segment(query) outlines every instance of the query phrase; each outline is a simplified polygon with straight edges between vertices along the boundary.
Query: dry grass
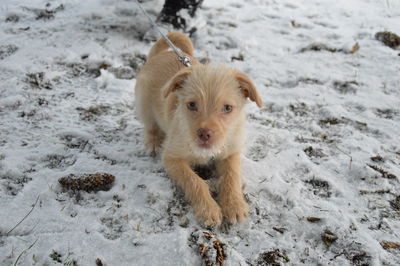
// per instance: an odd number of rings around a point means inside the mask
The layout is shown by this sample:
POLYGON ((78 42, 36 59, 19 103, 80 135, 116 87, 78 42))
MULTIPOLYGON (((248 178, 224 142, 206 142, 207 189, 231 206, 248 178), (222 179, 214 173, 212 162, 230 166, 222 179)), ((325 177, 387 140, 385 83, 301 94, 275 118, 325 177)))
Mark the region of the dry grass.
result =
POLYGON ((373 165, 367 164, 367 166, 381 174, 383 178, 392 179, 396 179, 397 177, 397 176, 377 166, 373 165))

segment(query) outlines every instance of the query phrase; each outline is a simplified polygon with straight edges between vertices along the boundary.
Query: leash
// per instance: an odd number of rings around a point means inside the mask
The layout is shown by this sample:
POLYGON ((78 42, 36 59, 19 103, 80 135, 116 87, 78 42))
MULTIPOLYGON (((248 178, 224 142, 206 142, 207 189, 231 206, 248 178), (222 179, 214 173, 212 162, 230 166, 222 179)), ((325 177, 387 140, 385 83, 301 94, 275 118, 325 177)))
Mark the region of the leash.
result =
POLYGON ((177 56, 179 61, 181 61, 184 66, 189 67, 191 66, 190 58, 187 56, 183 55, 182 51, 172 43, 170 39, 161 32, 157 25, 152 19, 149 15, 143 8, 140 3, 139 0, 135 0, 137 4, 143 13, 148 19, 153 27, 160 33, 162 37, 170 47, 175 53, 177 56))

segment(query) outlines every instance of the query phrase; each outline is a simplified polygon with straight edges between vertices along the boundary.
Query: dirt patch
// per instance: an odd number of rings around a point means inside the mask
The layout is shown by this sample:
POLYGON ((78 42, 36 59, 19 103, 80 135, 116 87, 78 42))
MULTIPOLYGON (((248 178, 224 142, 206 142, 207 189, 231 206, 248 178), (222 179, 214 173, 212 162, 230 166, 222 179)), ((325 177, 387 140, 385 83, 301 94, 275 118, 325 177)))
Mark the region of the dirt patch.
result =
POLYGON ((183 191, 179 188, 175 187, 172 199, 168 204, 167 210, 168 218, 168 224, 169 226, 173 226, 175 224, 179 224, 180 227, 187 228, 189 225, 189 220, 186 216, 186 215, 190 210, 190 206, 189 202, 185 200, 183 191))
POLYGON ((41 89, 45 89, 49 90, 53 89, 53 85, 50 80, 45 79, 45 73, 43 72, 38 72, 34 73, 30 73, 26 74, 26 77, 25 82, 30 85, 31 88, 41 89))
POLYGON ((306 184, 312 188, 313 194, 321 197, 328 198, 330 197, 332 193, 330 187, 329 183, 327 181, 316 179, 312 179, 304 181, 306 184))
POLYGON ((78 150, 83 151, 87 148, 85 147, 92 147, 92 145, 93 144, 89 143, 89 140, 80 136, 78 136, 70 134, 67 134, 62 136, 61 135, 60 139, 64 144, 67 148, 74 149, 80 149, 78 150))
POLYGON ((8 45, 1 45, 0 48, 0 60, 4 60, 3 59, 10 56, 15 53, 18 49, 18 47, 12 44, 8 45))
POLYGON ((319 120, 319 125, 326 127, 327 126, 333 125, 346 124, 350 125, 359 130, 362 131, 366 130, 368 125, 367 124, 367 123, 355 120, 350 119, 342 116, 341 118, 337 118, 333 117, 325 119, 319 120))
POLYGON ((268 142, 266 138, 263 136, 261 136, 256 139, 256 140, 248 149, 246 156, 247 157, 256 162, 257 162, 265 158, 268 154, 268 142))
POLYGON ((99 116, 103 115, 108 114, 111 109, 111 106, 102 104, 101 105, 93 106, 88 108, 78 107, 75 109, 80 112, 79 113, 80 119, 86 121, 96 121, 99 116))
POLYGON ((358 51, 360 47, 358 43, 355 43, 352 47, 351 49, 337 48, 331 47, 325 44, 321 43, 313 43, 309 45, 301 49, 300 48, 300 53, 303 53, 309 51, 327 51, 333 53, 339 52, 347 54, 352 54, 358 51))
POLYGON ((114 67, 109 69, 111 73, 113 73, 116 78, 119 79, 131 80, 131 79, 135 78, 136 74, 134 70, 131 67, 127 66, 123 66, 119 67, 114 67))
POLYGON ((7 173, 9 174, 4 174, 0 175, 0 183, 3 188, 2 190, 4 190, 5 194, 13 196, 17 195, 24 187, 24 185, 33 179, 25 175, 19 175, 11 173, 7 173))
POLYGON ((385 160, 382 156, 378 155, 370 157, 371 160, 378 163, 383 162, 385 162, 385 160))
POLYGON ((37 110, 34 109, 30 111, 23 111, 18 113, 18 117, 23 118, 32 118, 36 115, 37 111, 37 110))
POLYGON ((290 111, 291 111, 297 116, 303 116, 307 115, 307 114, 309 110, 308 106, 305 103, 301 102, 302 103, 298 103, 290 104, 289 107, 290 111))
POLYGON ((301 77, 303 78, 299 78, 298 81, 300 83, 308 84, 312 85, 316 84, 317 85, 323 85, 324 83, 324 82, 315 78, 301 77))
MULTIPOLYGON (((301 85, 323 85, 324 83, 324 82, 315 78, 305 77, 300 77, 296 79, 291 79, 284 81, 277 81, 276 84, 286 88, 294 88, 301 85)), ((266 88, 267 87, 271 86, 271 84, 265 84, 266 88)))
POLYGON ((47 155, 43 160, 46 164, 45 166, 51 169, 61 168, 65 168, 70 166, 74 164, 76 161, 76 157, 73 155, 68 155, 50 154, 51 155, 47 155))
POLYGON ((27 10, 33 12, 36 16, 36 20, 47 20, 54 19, 57 12, 64 10, 64 5, 62 4, 52 9, 50 8, 51 4, 49 3, 47 3, 45 8, 44 9, 36 8, 24 8, 27 10))
POLYGON ((332 117, 333 118, 330 118, 319 120, 319 124, 322 125, 326 126, 329 125, 336 125, 342 123, 342 121, 340 119, 332 117))
POLYGON ((266 266, 268 265, 279 266, 289 262, 290 261, 287 255, 283 252, 278 249, 273 250, 264 252, 260 254, 254 264, 258 266, 266 266))
POLYGON ((57 252, 58 251, 53 250, 51 254, 49 254, 49 257, 55 262, 62 263, 62 255, 57 252))
POLYGON ((239 53, 239 55, 237 56, 231 56, 231 60, 232 62, 235 61, 244 61, 245 59, 244 55, 243 53, 239 53))
POLYGON ((400 195, 398 196, 394 199, 390 201, 389 202, 391 207, 396 211, 400 212, 400 195))
POLYGON ((18 22, 20 18, 19 16, 15 14, 10 14, 12 15, 7 16, 5 20, 5 22, 10 23, 16 23, 18 22))
POLYGON ((68 253, 68 254, 64 256, 61 252, 58 252, 54 250, 49 254, 49 256, 53 261, 54 263, 58 264, 62 264, 66 266, 78 266, 78 264, 77 260, 73 259, 72 259, 69 257, 73 254, 69 252, 68 253), (63 258, 64 257, 66 258, 63 258))
POLYGON ((355 94, 357 91, 359 84, 358 82, 353 80, 354 81, 334 81, 333 84, 333 88, 338 92, 341 94, 355 94))
MULTIPOLYGON (((118 79, 125 79, 129 80, 135 77, 139 67, 138 65, 135 65, 136 69, 131 66, 129 62, 126 62, 126 65, 114 67, 108 62, 104 61, 93 62, 93 61, 89 62, 85 59, 88 59, 90 55, 86 54, 81 56, 82 62, 71 63, 59 62, 59 64, 68 67, 69 71, 68 74, 74 77, 85 76, 97 78, 101 75, 101 70, 106 70, 113 74, 118 79)), ((127 60, 126 58, 122 60, 127 60)))
POLYGON ((371 257, 365 252, 361 252, 361 253, 352 254, 348 255, 351 257, 349 258, 348 259, 354 264, 352 265, 363 266, 368 266, 370 265, 370 261, 369 263, 371 257))
POLYGON ((304 151, 308 157, 313 158, 311 157, 316 158, 320 158, 328 156, 324 153, 323 153, 322 149, 316 148, 312 148, 314 147, 310 146, 304 149, 304 151))
POLYGON ((40 106, 48 106, 49 102, 49 101, 44 98, 39 97, 37 100, 37 104, 40 106))
POLYGON ((147 60, 147 56, 145 54, 135 53, 136 54, 124 53, 126 54, 122 54, 121 56, 124 66, 128 66, 131 68, 136 72, 138 72, 143 66, 147 60))
POLYGON ((400 112, 398 110, 392 109, 376 109, 374 113, 379 117, 387 119, 392 119, 399 115, 400 112))
POLYGON ((93 150, 94 158, 94 159, 99 160, 105 161, 111 164, 112 165, 113 165, 117 164, 117 160, 113 159, 112 159, 108 156, 104 154, 100 154, 97 150, 93 150))
POLYGON ((111 216, 107 217, 102 217, 100 218, 100 222, 106 227, 101 231, 105 238, 111 240, 119 239, 126 230, 126 226, 124 217, 116 217, 111 216))
POLYGON ((371 256, 365 251, 361 249, 362 245, 360 243, 356 242, 351 242, 343 251, 343 253, 348 260, 354 265, 359 266, 367 266, 371 265, 371 256))
POLYGON ((101 69, 107 69, 110 67, 108 63, 104 62, 100 62, 94 63, 95 62, 89 63, 69 63, 59 62, 58 64, 65 66, 69 69, 69 71, 68 75, 73 76, 71 77, 87 76, 95 78, 99 77, 101 74, 101 69))

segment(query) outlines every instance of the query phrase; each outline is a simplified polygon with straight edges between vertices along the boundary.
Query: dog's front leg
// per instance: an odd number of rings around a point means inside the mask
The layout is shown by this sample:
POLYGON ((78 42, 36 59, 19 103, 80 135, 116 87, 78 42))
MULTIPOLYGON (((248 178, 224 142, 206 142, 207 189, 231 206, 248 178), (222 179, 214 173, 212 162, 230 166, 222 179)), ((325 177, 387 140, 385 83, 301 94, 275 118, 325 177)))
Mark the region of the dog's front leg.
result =
POLYGON ((248 205, 245 200, 242 191, 241 179, 240 175, 241 163, 240 153, 234 153, 227 158, 219 162, 217 166, 218 172, 221 177, 221 181, 219 187, 219 197, 220 203, 222 210, 223 216, 231 223, 241 222, 247 217, 248 213, 248 205))
POLYGON ((196 217, 200 220, 207 226, 215 226, 221 224, 222 216, 221 209, 214 199, 211 196, 208 185, 197 175, 194 172, 187 161, 182 159, 169 158, 163 155, 163 161, 167 172, 171 179, 173 179, 184 191, 186 196, 191 202, 195 212, 196 217))

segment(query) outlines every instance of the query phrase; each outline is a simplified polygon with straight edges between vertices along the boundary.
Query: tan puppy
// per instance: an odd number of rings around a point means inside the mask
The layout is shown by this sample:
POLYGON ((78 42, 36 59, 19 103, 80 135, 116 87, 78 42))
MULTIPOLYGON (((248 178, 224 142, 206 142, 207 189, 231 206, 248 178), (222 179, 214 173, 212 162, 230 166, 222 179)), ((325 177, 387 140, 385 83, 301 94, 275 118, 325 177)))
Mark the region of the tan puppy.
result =
POLYGON ((144 124, 145 145, 153 154, 162 147, 162 160, 168 174, 184 191, 186 196, 192 204, 196 217, 206 225, 220 225, 223 216, 229 223, 241 222, 248 215, 248 206, 243 197, 240 174, 241 152, 244 141, 244 132, 245 114, 243 109, 247 97, 261 107, 262 101, 252 81, 242 72, 222 66, 201 65, 193 56, 193 45, 189 38, 178 32, 172 32, 166 36, 191 59, 192 67, 186 67, 179 61, 176 54, 168 50, 168 46, 163 39, 158 40, 151 49, 146 63, 138 75, 135 89, 137 114, 144 124), (208 185, 192 169, 193 165, 206 164, 212 160, 216 162, 218 174, 221 178, 219 189, 219 205, 211 196, 208 185))

